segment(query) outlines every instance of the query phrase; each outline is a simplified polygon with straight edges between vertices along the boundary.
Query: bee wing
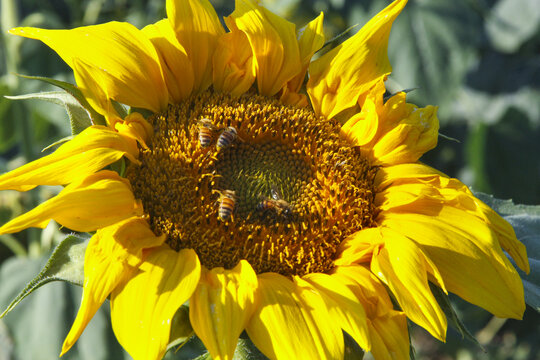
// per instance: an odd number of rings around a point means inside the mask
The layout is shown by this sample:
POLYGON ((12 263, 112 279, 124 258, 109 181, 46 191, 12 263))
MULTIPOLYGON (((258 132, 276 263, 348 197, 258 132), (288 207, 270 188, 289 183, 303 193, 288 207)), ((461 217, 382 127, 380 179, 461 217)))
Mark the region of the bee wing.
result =
POLYGON ((281 193, 275 184, 272 184, 271 187, 271 198, 274 200, 278 200, 282 199, 282 195, 281 193))
POLYGON ((217 131, 217 127, 213 124, 212 124, 211 120, 207 118, 204 118, 198 121, 198 126, 206 128, 212 131, 213 132, 217 131))

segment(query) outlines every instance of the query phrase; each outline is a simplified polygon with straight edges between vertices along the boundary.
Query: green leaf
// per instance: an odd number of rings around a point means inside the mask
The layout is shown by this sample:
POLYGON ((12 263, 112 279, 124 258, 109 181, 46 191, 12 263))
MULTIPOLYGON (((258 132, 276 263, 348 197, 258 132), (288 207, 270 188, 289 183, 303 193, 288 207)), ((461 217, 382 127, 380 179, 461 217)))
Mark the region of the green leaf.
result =
POLYGON ((68 114, 70 121, 72 134, 77 134, 93 124, 89 113, 80 103, 76 98, 69 93, 64 91, 52 91, 50 92, 44 92, 14 96, 6 96, 6 98, 13 100, 36 99, 47 101, 59 105, 63 106, 68 114))
POLYGON ((486 32, 491 42, 497 50, 510 53, 517 51, 522 45, 532 37, 537 34, 540 29, 540 2, 537 0, 499 0, 491 10, 486 19, 486 32))
MULTIPOLYGON (((8 328, 11 339, 14 344, 14 359, 57 359, 60 351, 63 338, 66 334, 66 325, 69 320, 65 313, 65 307, 67 299, 66 286, 60 282, 43 288, 25 301, 19 307, 2 320, 8 328)), ((0 306, 5 306, 9 298, 13 296, 18 290, 38 272, 45 259, 18 258, 14 257, 3 263, 0 269, 0 306)))
MULTIPOLYGON (((97 125, 106 125, 106 122, 103 116, 95 111, 90 105, 78 87, 70 83, 50 78, 37 76, 30 76, 18 74, 18 76, 29 79, 38 80, 48 83, 55 86, 59 87, 74 97, 78 102, 88 113, 90 117, 92 124, 97 125)), ((72 127, 73 130, 73 124, 72 127)))
POLYGON ((77 285, 82 286, 84 278, 83 270, 84 266, 84 255, 88 241, 88 239, 78 237, 74 235, 70 235, 59 244, 54 251, 46 264, 39 274, 31 281, 25 287, 8 306, 0 316, 1 319, 12 310, 26 297, 38 288, 52 281, 66 281, 77 285))
POLYGON ((514 204, 511 200, 503 200, 497 199, 490 195, 481 193, 474 193, 477 197, 491 207, 510 223, 513 227, 516 233, 517 238, 526 246, 530 267, 530 273, 527 275, 518 270, 523 281, 525 293, 525 302, 540 313, 540 206, 514 204))
POLYGON ((463 119, 472 124, 482 122, 491 125, 496 125, 506 120, 504 116, 510 112, 515 112, 510 116, 515 120, 525 116, 527 121, 536 126, 540 123, 540 104, 538 100, 540 92, 534 85, 540 81, 540 75, 536 59, 529 59, 525 56, 502 57, 500 54, 490 53, 484 56, 479 66, 483 71, 470 75, 472 86, 464 86, 456 98, 454 115, 463 119), (516 112, 521 116, 516 116, 516 112))
POLYGON ((2 322, 0 322, 0 359, 12 359, 14 358, 13 351, 14 345, 12 340, 10 337, 9 331, 6 325, 2 322))
MULTIPOLYGON (((62 344, 74 320, 80 302, 82 289, 63 282, 55 282, 43 287, 22 302, 0 322, 7 326, 8 340, 13 344, 12 355, 6 359, 58 359, 62 344)), ((109 306, 105 305, 98 310, 73 348, 63 356, 61 360, 115 360, 130 359, 115 339, 111 326, 109 306)), ((34 277, 48 260, 46 256, 38 258, 20 258, 13 257, 5 261, 0 267, 0 307, 5 307, 11 298, 15 297, 19 290, 34 277)), ((2 344, 0 344, 0 349, 4 350, 2 344)))

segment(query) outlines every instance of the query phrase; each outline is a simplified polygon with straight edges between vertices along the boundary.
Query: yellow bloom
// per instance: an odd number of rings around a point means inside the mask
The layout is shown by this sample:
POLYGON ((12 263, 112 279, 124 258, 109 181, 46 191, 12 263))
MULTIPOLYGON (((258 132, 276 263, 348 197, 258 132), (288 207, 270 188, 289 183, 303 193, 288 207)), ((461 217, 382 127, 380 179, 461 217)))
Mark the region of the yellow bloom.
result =
POLYGON ((526 252, 510 225, 474 196, 465 185, 419 162, 420 156, 437 145, 438 125, 435 107, 420 108, 407 102, 402 92, 383 102, 384 82, 391 69, 386 53, 390 27, 407 2, 396 0, 367 23, 357 34, 311 63, 311 58, 324 44, 322 13, 298 33, 295 25, 266 10, 253 0, 236 0, 236 10, 225 19, 226 31, 208 0, 166 1, 168 18, 139 30, 128 24, 116 22, 67 30, 16 28, 10 33, 44 41, 73 69, 77 84, 91 105, 107 119, 108 126, 91 126, 49 155, 0 177, 0 188, 26 191, 38 185, 67 185, 59 195, 0 227, 0 234, 17 232, 28 227, 45 227, 51 219, 75 231, 96 231, 87 247, 84 266, 85 279, 81 307, 61 352, 69 351, 104 300, 110 295, 112 325, 120 344, 136 359, 160 359, 166 351, 173 317, 180 306, 189 300, 189 322, 214 359, 232 359, 239 335, 245 330, 258 349, 271 359, 339 359, 344 357, 343 330, 378 359, 409 359, 408 318, 444 342, 447 326, 446 318, 430 289, 429 282, 501 317, 521 318, 525 307, 521 280, 502 250, 507 250, 521 269, 528 271, 526 252), (136 111, 124 119, 114 110, 113 101, 154 113, 146 119, 136 111), (124 175, 103 168, 124 157, 129 164, 124 175))

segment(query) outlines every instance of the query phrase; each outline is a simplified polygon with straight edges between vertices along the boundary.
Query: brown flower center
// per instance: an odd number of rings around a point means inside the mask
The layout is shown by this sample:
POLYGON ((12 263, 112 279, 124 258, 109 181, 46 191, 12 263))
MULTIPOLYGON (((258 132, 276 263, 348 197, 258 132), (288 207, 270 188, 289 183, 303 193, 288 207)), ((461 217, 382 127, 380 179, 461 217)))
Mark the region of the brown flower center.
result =
POLYGON ((155 133, 149 150, 141 150, 142 166, 131 166, 127 173, 137 198, 141 199, 152 228, 156 234, 167 234, 169 244, 173 249, 191 248, 195 250, 202 264, 209 268, 219 267, 232 268, 242 259, 246 259, 258 273, 275 272, 288 276, 331 271, 339 244, 349 235, 363 228, 372 227, 376 216, 374 182, 376 170, 358 151, 339 136, 339 123, 315 116, 311 110, 285 106, 275 100, 249 94, 237 98, 209 91, 170 107, 167 112, 152 116, 149 120, 154 126, 155 133))

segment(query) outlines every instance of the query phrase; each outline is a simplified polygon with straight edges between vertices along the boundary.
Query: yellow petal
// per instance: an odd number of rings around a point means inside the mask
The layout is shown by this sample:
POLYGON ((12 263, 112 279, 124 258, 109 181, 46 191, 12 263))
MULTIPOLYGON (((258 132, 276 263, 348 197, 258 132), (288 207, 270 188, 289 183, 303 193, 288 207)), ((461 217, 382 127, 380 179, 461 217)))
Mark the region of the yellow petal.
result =
POLYGON ((393 360, 398 359, 409 360, 409 338, 406 319, 404 313, 394 310, 392 302, 389 297, 385 288, 379 280, 369 270, 362 266, 344 266, 342 267, 336 267, 332 276, 334 280, 343 283, 355 294, 359 301, 363 305, 366 312, 368 329, 371 341, 371 350, 376 360, 383 359, 393 360))
POLYGON ((153 135, 153 128, 140 113, 136 112, 132 112, 123 120, 119 119, 115 121, 114 126, 115 130, 121 134, 133 139, 137 141, 143 148, 148 149, 147 143, 153 135))
POLYGON ((403 313, 395 312, 390 312, 384 316, 377 317, 370 322, 370 331, 372 335, 372 353, 374 358, 378 360, 405 360, 410 359, 409 354, 409 342, 406 317, 403 313))
POLYGON ((313 273, 304 276, 304 280, 311 284, 321 295, 328 309, 330 317, 360 345, 365 351, 369 351, 371 348, 370 336, 366 318, 366 314, 363 305, 351 290, 345 284, 341 282, 339 277, 320 273, 313 273))
POLYGON ((135 199, 128 181, 120 177, 116 172, 103 170, 72 183, 64 188, 57 196, 41 204, 24 214, 12 220, 0 227, 0 234, 13 233, 31 227, 45 228, 51 219, 72 230, 83 232, 94 231, 100 228, 111 225, 126 218, 137 215, 142 215, 142 205, 135 199))
POLYGON ((282 104, 301 108, 304 107, 308 107, 309 103, 306 95, 296 92, 290 90, 287 84, 282 90, 281 96, 280 96, 279 100, 282 104))
POLYGON ((406 211, 412 207, 415 208, 422 206, 430 206, 438 208, 444 205, 444 197, 441 195, 439 190, 421 183, 411 183, 407 184, 397 184, 386 189, 378 193, 375 198, 376 205, 383 211, 406 211))
POLYGON ((314 293, 312 288, 300 279, 297 279, 296 284, 283 276, 273 273, 265 273, 258 276, 259 281, 258 296, 258 306, 246 330, 250 338, 259 350, 272 359, 343 359, 343 340, 341 329, 331 319, 319 294, 314 293))
POLYGON ((183 46, 179 43, 168 19, 163 19, 154 24, 148 25, 141 30, 151 41, 157 51, 164 74, 167 87, 169 91, 170 102, 177 103, 185 99, 191 94, 194 84, 194 77, 193 68, 186 51, 183 46))
POLYGON ((103 24, 76 28, 71 30, 50 30, 34 28, 16 28, 9 31, 13 34, 40 40, 56 51, 69 66, 73 68, 77 82, 83 91, 87 89, 86 82, 95 85, 99 78, 98 85, 109 98, 133 107, 144 108, 157 112, 166 108, 168 100, 168 95, 159 62, 157 53, 151 42, 136 28, 129 23, 110 22, 103 24), (74 60, 79 60, 78 66, 74 66, 74 60), (85 68, 85 73, 80 72, 80 67, 85 68))
POLYGON ((231 31, 222 35, 219 39, 217 46, 217 50, 214 54, 213 61, 213 88, 219 91, 237 96, 242 94, 249 90, 255 79, 255 74, 253 64, 253 55, 247 38, 245 34, 237 29, 229 16, 227 23, 231 31))
POLYGON ((381 168, 377 175, 376 180, 379 188, 386 189, 377 196, 378 201, 382 200, 387 208, 396 210, 399 203, 397 199, 402 198, 401 206, 414 203, 418 206, 431 206, 435 203, 443 202, 449 206, 462 210, 486 223, 492 230, 492 234, 504 250, 510 254, 520 268, 526 272, 530 270, 525 246, 517 240, 513 229, 509 223, 503 219, 484 203, 475 197, 467 187, 457 179, 452 179, 432 168, 422 164, 400 164, 402 165, 390 166, 381 168), (408 201, 405 202, 404 189, 408 189, 408 201))
POLYGON ((477 217, 486 223, 492 230, 501 247, 514 259, 516 263, 524 272, 529 273, 529 266, 526 248, 521 242, 517 240, 514 230, 510 224, 492 209, 473 195, 469 188, 458 180, 444 177, 436 177, 433 185, 443 187, 441 193, 445 198, 448 203, 457 208, 464 210, 468 213, 477 217))
POLYGON ((519 268, 527 274, 530 272, 530 267, 526 248, 524 244, 517 240, 513 227, 503 218, 481 201, 475 198, 477 205, 482 209, 481 213, 484 218, 484 221, 493 229, 497 236, 498 241, 501 246, 514 260, 519 268))
POLYGON ((306 25, 306 27, 300 30, 300 36, 298 42, 300 55, 300 59, 302 66, 302 70, 292 79, 288 82, 287 86, 292 92, 297 93, 300 89, 304 81, 307 70, 312 57, 316 51, 317 51, 324 45, 325 37, 324 38, 323 24, 324 14, 321 12, 319 16, 306 25))
POLYGON ((104 116, 108 125, 111 125, 111 119, 121 116, 118 111, 111 101, 112 95, 109 94, 109 88, 102 86, 110 81, 107 73, 100 70, 100 68, 87 62, 83 59, 77 58, 73 58, 72 61, 73 62, 72 67, 77 85, 87 100, 91 107, 104 116))
POLYGON ((221 268, 215 268, 209 271, 203 268, 200 282, 190 301, 190 321, 196 334, 200 338, 211 355, 213 359, 232 359, 240 335, 247 325, 254 310, 255 293, 257 289, 257 276, 248 261, 242 260, 234 269, 228 270, 221 268))
POLYGON ((184 48, 193 67, 194 79, 194 84, 193 88, 195 92, 203 91, 211 85, 212 81, 212 60, 218 39, 225 32, 214 9, 208 0, 167 0, 166 5, 167 15, 173 29, 179 42, 184 48))
POLYGON ((335 266, 346 266, 357 263, 367 263, 371 261, 372 255, 378 244, 383 243, 380 228, 377 227, 373 228, 367 228, 359 231, 347 237, 340 245, 340 252, 335 261, 335 266))
POLYGON ((80 336, 89 322, 106 298, 121 281, 131 271, 130 267, 137 266, 143 261, 142 254, 142 249, 159 246, 165 239, 165 235, 156 237, 150 229, 147 222, 143 219, 138 217, 133 217, 113 225, 98 230, 90 240, 85 253, 84 262, 84 284, 81 304, 76 318, 64 342, 61 356, 70 349, 80 336))
POLYGON ((137 159, 139 151, 134 141, 105 127, 99 126, 91 126, 66 143, 62 145, 53 153, 20 167, 0 176, 0 190, 13 189, 11 190, 26 191, 32 189, 39 185, 63 185, 68 184, 79 178, 90 175, 125 156, 133 162, 138 163, 137 159))
POLYGON ((140 270, 134 272, 131 278, 126 281, 114 290, 111 295, 111 320, 115 334, 119 342, 135 360, 158 360, 163 357, 168 343, 172 318, 179 307, 191 297, 199 281, 201 269, 197 254, 192 249, 184 249, 179 252, 171 250, 166 244, 159 248, 153 249, 141 265, 140 270))
POLYGON ((313 20, 306 25, 306 27, 300 30, 301 34, 298 41, 301 61, 304 66, 308 65, 314 53, 320 49, 324 44, 325 38, 323 28, 323 24, 324 14, 321 12, 318 17, 313 20))
POLYGON ((437 108, 432 106, 420 108, 412 104, 406 103, 405 93, 399 93, 390 98, 387 102, 383 104, 384 85, 382 81, 378 81, 370 90, 361 106, 360 112, 352 116, 343 126, 340 134, 352 144, 360 146, 361 150, 377 164, 389 165, 394 164, 415 162, 426 152, 436 146, 437 142, 439 125, 436 113, 437 108))
POLYGON ((447 206, 438 209, 432 206, 431 208, 417 208, 415 213, 399 213, 385 212, 378 221, 397 232, 401 232, 416 243, 437 267, 448 290, 455 293, 467 301, 482 307, 497 316, 504 317, 521 318, 525 307, 523 296, 523 286, 518 274, 500 248, 493 235, 492 231, 483 221, 460 210, 447 206))
MULTIPOLYGON (((436 146, 438 137, 439 123, 436 114, 436 107, 428 106, 425 108, 419 108, 410 104, 405 105, 405 98, 403 97, 402 107, 406 107, 410 109, 407 115, 403 114, 398 124, 379 138, 377 142, 372 148, 372 155, 378 163, 385 164, 389 164, 408 163, 417 161, 424 153, 432 149, 436 146)), ((391 110, 380 117, 382 121, 388 121, 392 116, 391 110)), ((391 104, 387 103, 384 108, 389 108, 391 104)))
POLYGON ((403 164, 399 164, 391 166, 381 167, 378 172, 375 180, 378 186, 383 189, 387 188, 392 185, 397 185, 405 183, 418 182, 425 183, 429 182, 438 177, 448 178, 446 175, 433 168, 418 162, 417 163, 403 164))
POLYGON ((433 336, 444 342, 446 336, 447 320, 430 289, 428 281, 428 269, 435 272, 440 280, 438 272, 426 258, 422 251, 412 241, 396 232, 383 228, 382 233, 384 244, 379 251, 375 252, 371 264, 371 269, 391 290, 407 317, 430 332, 433 336))
MULTIPOLYGON (((353 145, 364 147, 373 141, 378 131, 379 119, 375 102, 372 99, 368 98, 363 104, 361 111, 350 118, 343 126, 341 130, 342 135, 353 145)), ((384 84, 381 81, 380 84, 384 84)))
POLYGON ((250 43, 254 58, 253 65, 257 78, 258 90, 261 95, 272 96, 285 86, 287 82, 300 73, 302 68, 298 43, 296 36, 295 25, 272 13, 251 0, 235 0, 235 10, 230 16, 239 30, 245 33, 250 43))
POLYGON ((310 64, 309 70, 310 78, 307 85, 307 90, 316 114, 331 118, 343 111, 356 105, 360 97, 371 88, 374 82, 386 77, 392 70, 387 55, 388 39, 392 23, 406 4, 407 0, 396 0, 364 25, 360 31, 352 37, 310 64))

